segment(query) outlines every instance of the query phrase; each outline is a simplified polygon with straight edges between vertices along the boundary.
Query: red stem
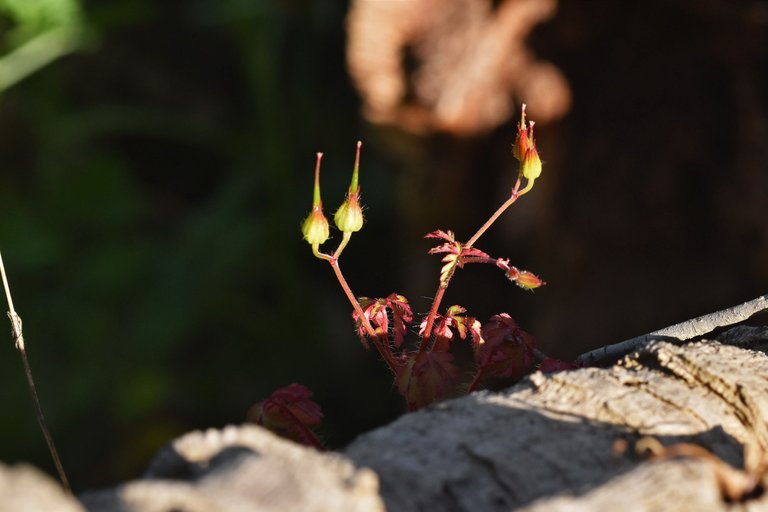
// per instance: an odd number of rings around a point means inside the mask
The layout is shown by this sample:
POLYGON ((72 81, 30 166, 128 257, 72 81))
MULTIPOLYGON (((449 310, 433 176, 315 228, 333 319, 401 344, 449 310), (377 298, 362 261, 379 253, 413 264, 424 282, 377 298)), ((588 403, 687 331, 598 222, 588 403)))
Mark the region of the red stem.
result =
POLYGON ((430 310, 427 319, 419 349, 419 353, 422 353, 426 350, 428 342, 430 338, 433 325, 441 302, 445 293, 450 276, 446 282, 444 287, 442 283, 441 283, 438 288, 430 310))
POLYGON ((381 356, 392 371, 395 372, 395 367, 389 345, 386 339, 382 341, 380 336, 376 332, 370 322, 366 317, 358 301, 352 292, 342 273, 337 259, 332 257, 327 259, 333 270, 339 283, 346 295, 362 324, 366 332, 379 352, 381 356))
MULTIPOLYGON (((456 267, 455 266, 445 280, 440 283, 430 311, 428 315, 419 350, 421 353, 425 350, 431 335, 432 328, 441 302, 443 297, 452 277, 456 267)), ((511 192, 510 196, 469 240, 466 244, 463 245, 462 250, 472 247, 475 242, 483 235, 505 210, 515 202, 522 194, 519 194, 519 189, 522 181, 519 176, 515 185, 511 192)), ((456 260, 461 259, 461 252, 456 260)))
POLYGON ((485 223, 470 239, 464 246, 464 248, 470 248, 487 230, 498 218, 501 214, 518 199, 519 195, 515 193, 509 197, 485 223))

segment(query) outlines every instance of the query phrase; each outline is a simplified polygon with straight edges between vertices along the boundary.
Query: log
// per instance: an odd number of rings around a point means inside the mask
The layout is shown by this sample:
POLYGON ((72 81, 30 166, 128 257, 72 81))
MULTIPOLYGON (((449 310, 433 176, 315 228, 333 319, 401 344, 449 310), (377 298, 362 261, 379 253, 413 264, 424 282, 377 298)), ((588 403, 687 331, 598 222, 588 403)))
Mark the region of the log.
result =
MULTIPOLYGON (((444 510, 488 511, 531 510, 541 511, 578 510, 686 510, 709 511, 730 510, 711 462, 688 458, 658 462, 638 459, 632 452, 615 453, 615 444, 630 444, 646 436, 653 436, 666 445, 695 442, 735 468, 744 467, 744 447, 751 447, 750 454, 760 454, 768 445, 768 359, 764 353, 706 341, 679 346, 665 341, 653 341, 609 369, 589 368, 550 375, 534 374, 524 382, 503 393, 481 392, 402 417, 391 425, 360 437, 344 453, 359 466, 371 467, 379 476, 387 509, 399 511, 444 510)), ((747 502, 751 510, 768 510, 768 501, 762 495, 747 502)))
POLYGON ((551 511, 768 510, 768 493, 764 493, 768 442, 768 327, 739 326, 696 341, 649 340, 607 368, 592 367, 552 374, 535 373, 504 392, 479 392, 405 415, 389 425, 360 436, 341 453, 323 453, 285 441, 256 426, 246 425, 186 434, 162 450, 152 462, 143 478, 108 489, 84 493, 78 503, 88 512, 198 512, 359 510, 364 511, 551 511), (654 458, 636 452, 635 445, 654 446, 649 436, 667 448, 654 447, 654 458))

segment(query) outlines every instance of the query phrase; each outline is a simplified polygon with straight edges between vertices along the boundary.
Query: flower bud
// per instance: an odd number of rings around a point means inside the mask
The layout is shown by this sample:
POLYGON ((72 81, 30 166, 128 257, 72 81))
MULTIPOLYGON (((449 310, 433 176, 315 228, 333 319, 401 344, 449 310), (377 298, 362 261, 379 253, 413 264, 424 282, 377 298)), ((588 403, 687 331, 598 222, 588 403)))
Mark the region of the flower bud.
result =
POLYGON ((542 163, 534 142, 527 150, 521 162, 521 174, 530 182, 532 182, 540 176, 542 171, 542 163))
POLYGON ((544 281, 534 274, 528 271, 521 271, 515 280, 516 284, 522 288, 528 290, 532 290, 542 286, 546 284, 544 281))
POLYGON ((508 279, 524 289, 531 290, 542 286, 546 284, 544 281, 534 274, 528 271, 522 271, 513 266, 509 266, 505 271, 505 274, 508 279))
POLYGON ((517 134, 513 148, 513 155, 518 161, 522 161, 530 144, 530 140, 528 134, 528 128, 526 125, 526 115, 525 113, 526 107, 523 103, 522 108, 521 120, 518 124, 517 134))
POLYGON ((304 239, 311 245, 322 245, 329 237, 329 224, 321 209, 315 207, 304 221, 302 225, 302 231, 304 239))
POLYGON ((362 210, 358 200, 359 194, 355 193, 353 194, 348 194, 344 202, 336 212, 334 218, 335 223, 338 229, 343 232, 354 232, 358 231, 362 228, 364 220, 362 210))
POLYGON ((362 143, 358 141, 357 146, 355 163, 351 182, 344 202, 335 213, 334 218, 335 223, 338 229, 345 233, 350 233, 358 231, 362 228, 364 221, 362 209, 359 203, 360 188, 358 182, 360 151, 362 143))
POLYGON ((319 180, 320 164, 323 154, 317 153, 316 161, 315 176, 313 195, 313 203, 312 210, 302 224, 302 233, 305 240, 314 247, 316 247, 325 242, 329 237, 329 224, 322 210, 322 201, 321 201, 319 180))

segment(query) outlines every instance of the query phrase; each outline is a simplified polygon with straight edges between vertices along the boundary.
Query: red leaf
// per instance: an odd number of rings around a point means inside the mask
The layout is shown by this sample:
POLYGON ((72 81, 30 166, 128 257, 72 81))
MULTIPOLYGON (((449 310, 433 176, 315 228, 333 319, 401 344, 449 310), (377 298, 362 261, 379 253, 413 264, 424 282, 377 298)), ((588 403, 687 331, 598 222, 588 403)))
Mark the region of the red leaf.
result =
MULTIPOLYGON (((431 350, 442 352, 450 350, 450 344, 454 339, 454 333, 458 334, 460 339, 466 339, 468 330, 472 332, 473 338, 479 335, 480 327, 479 323, 472 317, 462 316, 467 310, 460 305, 454 305, 449 307, 444 315, 436 314, 432 330, 435 340, 431 350)), ((427 321, 426 319, 421 322, 420 326, 419 335, 423 336, 427 321)))
POLYGON ((452 243, 455 242, 455 237, 454 233, 450 230, 446 232, 441 230, 436 230, 425 235, 425 238, 429 238, 442 239, 452 243))
POLYGON ((486 259, 490 259, 490 256, 486 253, 480 250, 473 247, 463 249, 461 256, 462 260, 470 258, 477 258, 485 260, 486 259))
POLYGON ((474 339, 474 345, 475 359, 479 367, 478 372, 484 379, 508 381, 518 379, 532 370, 534 362, 533 351, 534 345, 532 337, 520 328, 510 316, 503 313, 492 317, 488 323, 482 326, 480 340, 474 339))
POLYGON ((323 416, 320 406, 311 398, 313 394, 307 387, 294 383, 275 391, 267 398, 251 407, 247 414, 248 421, 261 425, 279 435, 291 439, 300 443, 322 449, 322 445, 310 426, 316 426, 321 423, 323 416))
POLYGON ((400 347, 404 340, 405 335, 407 331, 407 326, 413 319, 412 311, 408 302, 404 296, 393 293, 387 297, 387 306, 391 311, 393 319, 393 342, 396 347, 400 347))
POLYGON ((409 410, 415 410, 423 407, 435 401, 448 397, 454 391, 459 372, 453 362, 453 356, 447 352, 439 352, 431 351, 411 355, 397 371, 396 378, 396 384, 400 393, 405 397, 409 410))
MULTIPOLYGON (((377 335, 387 337, 390 324, 390 314, 392 322, 392 341, 397 348, 403 343, 407 328, 407 324, 413 320, 413 315, 407 300, 404 296, 393 293, 385 298, 371 299, 363 296, 359 300, 364 317, 368 319, 377 335)), ((353 311, 352 316, 356 324, 358 334, 365 344, 367 333, 357 312, 353 311)))
POLYGON ((459 244, 455 242, 453 243, 448 243, 442 244, 433 248, 428 251, 428 254, 438 254, 440 253, 457 254, 461 247, 457 245, 459 244))

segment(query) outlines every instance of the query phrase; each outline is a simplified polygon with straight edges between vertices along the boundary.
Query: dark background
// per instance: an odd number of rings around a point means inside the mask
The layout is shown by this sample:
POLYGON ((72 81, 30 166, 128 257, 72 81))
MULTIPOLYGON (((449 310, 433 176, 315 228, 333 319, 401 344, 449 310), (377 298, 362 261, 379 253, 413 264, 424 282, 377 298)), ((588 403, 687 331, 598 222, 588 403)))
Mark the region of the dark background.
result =
MULTIPOLYGON (((393 291, 408 295, 416 311, 427 311, 440 265, 419 235, 434 228, 452 229, 466 239, 504 199, 516 173, 509 147, 514 137, 514 119, 488 133, 464 139, 438 133, 415 135, 365 122, 344 61, 346 2, 298 0, 84 1, 80 19, 86 31, 82 46, 1 92, 0 103, 0 243, 45 412, 76 491, 138 476, 157 447, 187 430, 242 422, 250 405, 294 380, 312 388, 327 417, 322 434, 330 447, 340 447, 357 434, 391 420, 404 410, 384 367, 358 344, 349 316, 349 307, 326 264, 313 258, 298 229, 310 206, 314 152, 324 151, 323 194, 328 214, 336 209, 350 176, 356 140, 364 140, 361 181, 368 222, 346 250, 341 264, 356 294, 382 297, 393 291), (455 195, 424 197, 414 209, 413 174, 437 186, 446 178, 439 163, 456 159, 469 163, 455 195)), ((477 246, 542 276, 550 284, 532 294, 521 291, 488 267, 461 271, 449 290, 446 305, 459 302, 482 319, 506 310, 552 355, 562 358, 754 298, 768 288, 768 229, 764 208, 768 192, 768 2, 662 0, 641 3, 563 2, 554 18, 538 26, 527 40, 532 52, 559 67, 571 86, 572 107, 562 120, 536 126, 539 145, 546 164, 533 192, 508 212, 477 246)), ((53 472, 32 408, 19 359, 10 337, 0 347, 0 460, 27 461, 53 472)), ((0 33, 6 54, 13 50, 19 19, 4 11, 0 33)))

